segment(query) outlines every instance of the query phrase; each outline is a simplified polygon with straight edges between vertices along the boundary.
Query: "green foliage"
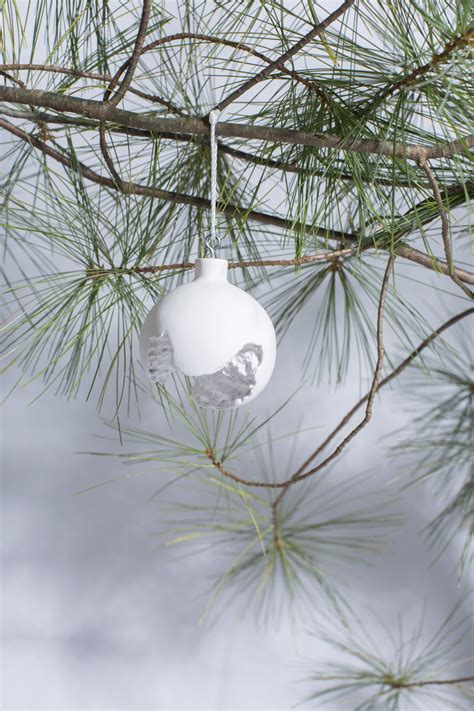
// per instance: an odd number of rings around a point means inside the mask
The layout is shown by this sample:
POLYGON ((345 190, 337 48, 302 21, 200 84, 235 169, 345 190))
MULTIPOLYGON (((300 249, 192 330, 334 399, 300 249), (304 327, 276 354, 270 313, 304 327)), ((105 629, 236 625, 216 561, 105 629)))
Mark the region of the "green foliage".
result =
MULTIPOLYGON (((283 337, 296 321, 296 317, 304 310, 307 318, 310 311, 312 324, 303 365, 305 373, 312 371, 313 380, 340 383, 345 382, 350 363, 359 362, 362 371, 372 372, 374 365, 375 320, 373 315, 377 307, 383 274, 379 272, 377 261, 374 266, 367 261, 341 258, 333 263, 304 265, 298 273, 289 278, 291 270, 285 269, 273 281, 273 287, 267 298, 267 303, 278 334, 283 337)), ((428 325, 419 312, 404 300, 397 288, 391 288, 385 307, 386 324, 407 350, 413 349, 415 343, 412 333, 418 337, 421 328, 429 330, 428 325)))
POLYGON ((319 622, 313 635, 325 644, 326 662, 318 665, 318 671, 311 673, 307 680, 315 690, 304 700, 315 708, 327 705, 332 709, 346 707, 339 705, 349 701, 354 711, 409 711, 431 709, 463 709, 473 696, 472 678, 465 678, 466 660, 461 657, 462 645, 466 638, 465 626, 469 617, 462 605, 457 605, 430 636, 425 628, 427 624, 424 611, 417 622, 410 625, 404 624, 405 612, 398 617, 398 626, 376 618, 364 622, 354 618, 349 628, 333 626, 329 632, 324 633, 325 624, 319 622), (435 683, 450 679, 453 683, 435 683))
MULTIPOLYGON (((36 232, 27 249, 52 249, 50 265, 40 270, 41 289, 39 305, 26 293, 34 291, 38 274, 27 272, 9 277, 14 300, 20 298, 25 315, 8 328, 14 339, 41 315, 42 328, 21 337, 21 356, 15 360, 31 378, 42 372, 49 384, 57 362, 73 356, 72 368, 65 366, 59 389, 72 395, 85 378, 83 392, 89 395, 91 378, 102 402, 121 350, 129 348, 128 362, 114 378, 116 391, 135 390, 133 335, 145 311, 141 304, 174 284, 177 272, 140 276, 132 270, 155 263, 188 261, 201 251, 209 226, 207 210, 159 198, 119 197, 111 189, 88 185, 75 172, 80 161, 100 173, 105 172, 96 141, 91 139, 94 123, 76 124, 49 123, 47 131, 51 146, 74 161, 65 173, 51 160, 41 157, 26 143, 15 141, 5 157, 9 164, 2 190, 9 253, 25 249, 25 223, 36 232), (87 352, 99 311, 98 302, 123 323, 129 318, 134 325, 119 332, 117 344, 103 343, 87 352), (65 322, 70 329, 67 342, 56 349, 52 365, 39 360, 43 339, 58 338, 65 322), (65 276, 66 299, 60 301, 53 263, 65 276), (90 280, 90 269, 107 269, 107 276, 90 280), (71 224, 91 235, 71 238, 71 224), (93 234, 95 223, 105 226, 108 236, 93 234), (85 306, 91 317, 84 320, 73 317, 85 306)), ((404 3, 362 3, 355 14, 303 48, 293 64, 302 81, 279 69, 244 106, 228 107, 227 119, 235 109, 238 119, 315 133, 336 132, 348 139, 366 137, 391 141, 432 143, 466 134, 472 127, 469 112, 460 109, 466 104, 466 43, 460 43, 441 60, 434 60, 453 39, 467 33, 470 21, 468 10, 435 2, 405 7, 404 3), (435 62, 411 79, 411 71, 435 62)), ((235 260, 261 260, 286 254, 300 256, 329 245, 332 230, 355 235, 360 248, 422 239, 427 253, 433 253, 433 232, 426 233, 439 213, 419 169, 407 160, 315 148, 222 140, 218 168, 221 206, 237 206, 238 215, 220 215, 220 232, 235 260), (280 230, 247 220, 250 209, 274 213, 278 204, 281 217, 289 217, 292 230, 280 230)), ((182 31, 204 33, 211 41, 174 38, 143 54, 126 102, 135 110, 168 115, 204 115, 214 103, 266 64, 255 52, 272 57, 303 37, 318 15, 313 4, 300 3, 290 8, 273 2, 264 7, 259 3, 227 3, 224 11, 215 13, 212 3, 188 3, 177 8, 182 31), (143 94, 151 95, 154 102, 144 105, 143 94)), ((364 369, 373 362, 373 325, 366 305, 374 301, 377 263, 362 251, 333 272, 333 264, 303 268, 299 274, 285 269, 277 277, 277 294, 265 269, 243 270, 242 277, 247 287, 264 281, 282 334, 301 307, 315 295, 320 306, 308 347, 306 365, 318 354, 315 375, 343 382, 354 348, 364 369)), ((126 4, 40 0, 27 15, 29 57, 16 41, 15 57, 112 75, 132 49, 140 15, 126 4), (41 28, 46 28, 46 57, 38 57, 41 28)), ((130 135, 109 124, 108 143, 120 175, 155 189, 201 197, 210 195, 208 141, 190 137, 130 135)), ((462 152, 451 160, 436 163, 437 178, 446 186, 450 209, 465 204, 474 191, 469 177, 469 152, 462 152)), ((100 98, 108 81, 43 71, 35 74, 51 90, 100 98)), ((428 327, 400 292, 387 314, 406 348, 428 327)), ((147 45, 167 34, 172 17, 155 4, 147 35, 147 45)), ((5 3, 3 17, 11 35, 24 31, 14 4, 5 3)), ((98 331, 113 333, 104 323, 98 331)))
POLYGON ((473 408, 474 386, 472 355, 472 340, 463 328, 458 326, 452 334, 452 344, 445 343, 425 358, 423 370, 413 365, 405 383, 404 394, 417 414, 408 426, 409 436, 399 433, 401 440, 393 449, 394 454, 399 455, 410 464, 410 486, 427 480, 431 483, 440 502, 440 511, 426 529, 428 540, 440 554, 446 550, 458 532, 462 533, 465 541, 460 560, 461 572, 472 557, 472 544, 474 529, 474 471, 472 457, 472 445, 474 429, 474 413, 473 408))
POLYGON ((141 274, 129 272, 128 266, 140 261, 146 254, 152 229, 147 202, 137 200, 134 213, 117 198, 105 205, 99 193, 93 202, 81 181, 73 176, 69 194, 59 191, 57 175, 47 172, 47 186, 37 185, 34 194, 35 204, 28 192, 21 201, 12 195, 9 200, 4 223, 7 240, 7 262, 21 263, 21 278, 11 283, 6 273, 8 285, 4 300, 10 313, 3 333, 8 355, 8 367, 15 365, 23 372, 25 380, 42 377, 46 386, 70 396, 75 395, 85 379, 85 396, 97 389, 101 405, 108 387, 114 392, 116 408, 135 399, 137 362, 132 350, 133 338, 139 329, 146 312, 145 295, 157 299, 163 292, 158 279, 144 279, 141 274))
MULTIPOLYGON (((344 618, 350 605, 339 589, 352 573, 355 561, 364 565, 372 555, 384 551, 387 530, 401 524, 401 516, 393 513, 390 499, 372 491, 369 476, 351 475, 350 485, 330 469, 315 480, 291 487, 283 498, 277 516, 273 504, 275 495, 269 491, 252 489, 222 476, 216 462, 242 477, 271 483, 290 477, 297 448, 297 432, 272 437, 270 423, 285 405, 261 422, 239 411, 207 411, 194 404, 184 383, 176 382, 176 396, 162 388, 157 391, 174 432, 185 429, 180 438, 161 434, 162 425, 152 432, 120 425, 122 445, 139 444, 142 449, 120 453, 119 457, 134 468, 140 467, 139 474, 156 475, 166 480, 149 498, 159 507, 160 536, 166 546, 185 545, 194 556, 212 551, 226 569, 214 582, 204 614, 221 612, 233 600, 267 619, 276 619, 281 612, 295 606, 311 610, 316 598, 321 605, 329 603, 340 617, 344 618)), ((89 488, 113 483, 107 480, 89 488)), ((126 473, 125 478, 133 478, 137 473, 126 473)))
MULTIPOLYGON (((185 544, 193 547, 193 554, 210 551, 221 558, 225 571, 215 580, 203 615, 222 612, 234 601, 242 611, 252 612, 269 622, 278 620, 283 613, 307 612, 317 606, 330 606, 332 613, 344 619, 350 603, 342 592, 344 583, 350 579, 353 563, 365 564, 373 554, 382 552, 386 543, 385 530, 401 522, 400 518, 388 512, 387 502, 381 502, 379 497, 355 493, 365 485, 364 477, 354 476, 349 487, 345 482, 333 484, 325 474, 314 484, 291 488, 283 500, 277 526, 270 496, 258 495, 242 486, 213 476, 185 483, 186 493, 202 503, 185 504, 185 493, 176 491, 176 500, 159 506, 167 513, 166 520, 160 515, 161 524, 167 529, 162 535, 167 545, 185 544)), ((251 470, 261 477, 264 470, 254 464, 251 470)), ((264 452, 261 458, 265 457, 268 470, 268 453, 264 452)), ((243 470, 250 471, 247 463, 243 470)), ((328 472, 330 478, 335 472, 328 472)))
MULTIPOLYGON (((146 397, 136 352, 137 332, 150 305, 188 276, 180 265, 200 255, 209 232, 210 161, 208 137, 176 132, 151 133, 106 121, 106 140, 111 158, 127 190, 112 177, 99 146, 97 119, 10 102, 0 107, 5 138, 0 183, 1 226, 4 234, 6 324, 3 328, 6 362, 18 385, 38 380, 66 397, 95 397, 120 437, 127 478, 149 471, 159 475, 159 486, 150 497, 160 508, 160 542, 222 557, 222 571, 209 596, 219 611, 235 598, 272 619, 283 610, 325 604, 348 624, 349 606, 339 591, 354 563, 381 549, 384 529, 398 522, 379 495, 366 495, 368 479, 334 468, 289 488, 278 501, 278 489, 249 488, 231 477, 272 484, 290 477, 297 432, 279 440, 255 414, 205 412, 192 402, 186 381, 153 390, 158 410, 172 428, 148 432, 128 424, 126 417, 146 397), (126 451, 130 442, 140 451, 126 451)), ((382 272, 389 256, 408 246, 419 250, 435 272, 446 257, 440 224, 440 204, 418 163, 402 153, 387 156, 379 147, 434 146, 463 139, 454 155, 429 161, 447 214, 454 267, 465 267, 472 248, 469 203, 474 196, 473 157, 466 138, 474 131, 471 72, 473 3, 447 0, 359 0, 340 18, 225 109, 222 121, 341 137, 337 148, 220 136, 218 166, 220 256, 258 264, 231 271, 231 279, 257 294, 270 308, 282 342, 296 320, 311 317, 303 369, 319 382, 342 384, 350 371, 361 382, 376 360, 375 326, 382 272), (280 268, 258 265, 263 260, 287 260, 351 248, 349 257, 280 268), (376 142, 380 149, 368 153, 351 150, 359 138, 376 142)), ((298 43, 328 12, 315 2, 188 0, 178 3, 153 3, 144 49, 121 108, 146 116, 203 119, 215 106, 298 43)), ((4 63, 41 63, 47 67, 2 71, 2 82, 101 101, 112 79, 132 54, 140 21, 140 4, 122 0, 36 0, 23 13, 17 0, 0 0, 0 52, 4 63)), ((396 455, 411 466, 411 483, 429 480, 444 503, 426 533, 440 554, 461 528, 468 531, 461 562, 467 564, 472 536, 473 473, 471 464, 473 385, 468 340, 457 347, 444 346, 413 371, 405 392, 429 402, 397 444, 396 455)), ((326 641, 349 661, 313 678, 327 686, 313 701, 371 689, 359 708, 415 709, 436 699, 454 705, 457 686, 420 686, 417 682, 440 673, 458 624, 452 615, 428 645, 417 647, 422 627, 410 638, 401 634, 392 656, 383 657, 346 628, 326 641)), ((454 304, 454 285, 447 276, 420 268, 405 271, 397 257, 383 316, 394 342, 410 352, 438 322, 434 297, 441 294, 454 304), (429 304, 413 303, 412 286, 420 283, 429 304)))

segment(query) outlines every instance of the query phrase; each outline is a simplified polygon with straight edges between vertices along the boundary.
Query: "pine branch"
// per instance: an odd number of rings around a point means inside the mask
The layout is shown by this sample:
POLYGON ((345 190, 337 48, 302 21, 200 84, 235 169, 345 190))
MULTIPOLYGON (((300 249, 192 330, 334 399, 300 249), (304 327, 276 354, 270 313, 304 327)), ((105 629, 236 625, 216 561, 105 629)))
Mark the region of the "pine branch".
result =
MULTIPOLYGON (((474 308, 470 308, 452 317, 435 330, 425 339, 421 342, 419 346, 408 355, 402 362, 402 363, 380 382, 378 390, 400 375, 425 348, 427 348, 439 335, 462 319, 474 314, 474 308)), ((352 417, 368 399, 369 393, 366 393, 353 407, 344 417, 337 426, 328 436, 323 442, 305 461, 301 466, 296 473, 298 476, 302 474, 312 462, 326 447, 343 428, 349 422, 352 417)))
MULTIPOLYGON (((228 262, 228 269, 235 269, 255 267, 278 267, 299 266, 307 264, 331 261, 353 256, 360 251, 357 247, 340 249, 291 259, 277 259, 232 261, 228 262)), ((149 266, 139 266, 124 268, 111 269, 91 268, 87 270, 87 274, 92 278, 99 278, 109 273, 132 274, 153 274, 165 271, 185 271, 195 268, 195 262, 180 262, 171 264, 164 264, 149 266)))
POLYGON ((470 289, 466 287, 455 273, 453 259, 450 242, 449 231, 449 224, 447 215, 437 180, 427 161, 420 159, 419 165, 426 175, 432 189, 438 208, 440 214, 442 231, 441 232, 444 248, 446 260, 449 268, 449 274, 456 285, 460 287, 467 296, 473 300, 474 294, 470 289))
MULTIPOLYGON (((324 262, 354 256, 363 251, 374 249, 373 245, 369 243, 358 247, 341 249, 290 259, 276 259, 232 261, 228 263, 228 268, 233 269, 255 267, 278 267, 299 266, 312 263, 324 262)), ((127 274, 153 274, 165 271, 188 270, 195 268, 195 262, 180 262, 176 263, 163 264, 112 269, 91 269, 87 271, 91 277, 104 275, 111 272, 127 274)), ((441 272, 446 275, 450 274, 450 270, 447 264, 438 260, 434 262, 432 257, 408 246, 402 246, 395 249, 393 254, 406 258, 432 270, 441 272)), ((460 268, 455 268, 455 272, 462 281, 474 284, 474 275, 460 268)))
MULTIPOLYGON (((60 125, 72 125, 94 131, 99 129, 99 122, 79 118, 36 111, 26 111, 11 109, 0 105, 0 115, 32 121, 34 123, 40 122, 60 125)), ((218 145, 219 152, 229 155, 239 160, 264 167, 298 174, 301 170, 296 161, 291 163, 260 156, 232 147, 219 140, 218 145)), ((153 139, 154 135, 148 131, 115 125, 107 127, 109 132, 148 139, 153 139)), ((169 139, 174 141, 191 142, 197 141, 195 137, 185 134, 161 132, 160 138, 169 139)), ((332 173, 322 169, 309 170, 307 175, 330 177, 332 173)), ((333 171, 338 180, 353 182, 354 178, 351 174, 333 171)), ((378 177, 377 182, 382 185, 393 186, 393 181, 386 178, 378 177)), ((407 182, 397 182, 397 187, 411 187, 407 182)), ((373 181, 373 175, 366 177, 366 181, 373 181)), ((166 100, 160 100, 163 104, 166 100)))
MULTIPOLYGON (((474 147, 474 134, 456 140, 436 145, 399 143, 373 139, 347 139, 334 134, 310 134, 300 131, 237 123, 219 122, 216 128, 217 136, 267 141, 292 145, 302 145, 339 150, 347 152, 365 153, 407 159, 415 161, 451 157, 474 147)), ((20 88, 3 86, 0 89, 0 101, 39 106, 63 112, 70 112, 90 118, 100 120, 102 113, 102 102, 39 90, 25 90, 20 88)), ((157 137, 163 132, 208 136, 209 130, 205 123, 199 118, 167 118, 159 116, 149 116, 114 108, 107 111, 107 120, 122 126, 147 130, 157 137)))
POLYGON ((474 36, 474 29, 470 27, 467 31, 449 41, 445 46, 441 52, 434 54, 430 61, 422 65, 416 67, 400 79, 393 83, 388 84, 385 88, 369 105, 362 113, 360 117, 367 116, 383 103, 384 99, 389 98, 398 92, 416 83, 419 79, 435 69, 448 60, 452 53, 463 47, 468 46, 472 43, 474 36))
MULTIPOLYGON (((208 43, 240 50, 262 61, 268 65, 272 65, 272 70, 277 69, 287 76, 302 84, 311 91, 317 94, 321 101, 326 101, 326 95, 314 82, 302 76, 294 70, 286 67, 284 63, 277 60, 275 61, 271 59, 261 52, 243 43, 216 36, 206 34, 189 32, 182 32, 166 36, 158 39, 142 48, 142 55, 164 45, 172 42, 186 40, 196 40, 200 42, 208 43)), ((128 66, 130 60, 126 60, 119 68, 113 78, 111 78, 111 82, 115 83, 128 66)))
MULTIPOLYGON (((88 79, 109 84, 113 81, 114 77, 110 75, 54 65, 34 63, 12 63, 0 65, 5 70, 18 70, 37 71, 88 79)), ((164 106, 171 112, 181 116, 186 116, 186 113, 172 102, 160 96, 142 91, 130 85, 127 90, 128 92, 153 103, 157 103, 164 106)), ((23 88, 27 88, 23 82, 22 84, 23 88)))
POLYGON ((257 84, 270 76, 273 71, 283 65, 316 37, 322 33, 337 19, 343 14, 354 4, 355 0, 345 0, 337 9, 311 30, 294 45, 256 75, 247 81, 221 101, 213 109, 221 111, 239 98, 257 84))
POLYGON ((323 707, 326 703, 334 709, 334 702, 350 694, 355 695, 357 709, 365 709, 433 708, 433 686, 439 686, 435 706, 441 708, 461 708, 453 694, 457 692, 469 697, 472 692, 471 683, 474 677, 467 673, 446 677, 447 659, 451 667, 462 669, 466 661, 462 656, 462 644, 470 618, 469 614, 460 613, 465 601, 465 596, 448 614, 435 630, 424 629, 426 622, 423 613, 418 623, 414 620, 405 626, 405 618, 398 615, 398 624, 391 624, 377 616, 377 642, 373 633, 373 624, 369 627, 354 615, 349 623, 324 631, 325 624, 322 620, 315 632, 319 639, 327 645, 327 661, 323 662, 319 659, 307 681, 318 685, 305 701, 318 702, 317 707, 323 707), (456 649, 458 658, 453 653, 456 649))
MULTIPOLYGON (((268 65, 272 65, 272 70, 277 69, 317 94, 322 101, 327 100, 324 92, 311 80, 303 76, 293 69, 286 67, 283 61, 273 60, 262 52, 241 42, 230 40, 226 38, 207 34, 191 32, 180 32, 160 38, 153 42, 142 47, 140 56, 168 43, 184 40, 194 40, 236 49, 259 59, 268 65)), ((433 70, 446 61, 454 51, 471 43, 474 33, 474 29, 470 28, 464 33, 448 42, 440 53, 434 54, 430 61, 413 69, 410 73, 395 82, 388 85, 376 99, 373 105, 379 105, 384 99, 413 84, 421 77, 433 70)), ((114 76, 65 67, 35 63, 13 63, 0 65, 2 69, 1 74, 7 71, 16 70, 40 71, 63 74, 81 78, 86 78, 109 83, 109 88, 114 86, 122 73, 128 69, 131 59, 127 59, 117 71, 114 76)), ((160 103, 179 115, 186 116, 182 110, 171 102, 161 97, 138 90, 129 84, 126 90, 140 97, 155 103, 160 103)), ((24 84, 10 75, 9 78, 25 88, 24 84)))
POLYGON ((111 96, 112 90, 118 81, 112 81, 105 93, 103 98, 102 107, 99 116, 99 142, 101 151, 106 164, 112 176, 121 189, 125 183, 116 169, 107 146, 106 133, 106 119, 111 108, 115 108, 124 96, 132 81, 134 73, 138 64, 144 43, 152 4, 152 0, 143 0, 142 14, 138 31, 132 55, 129 59, 127 69, 124 78, 115 94, 111 96))
MULTIPOLYGON (((0 126, 14 135, 37 148, 66 167, 78 170, 81 175, 92 182, 129 194, 144 195, 161 199, 177 204, 183 204, 210 210, 210 203, 207 199, 127 182, 120 186, 113 180, 97 173, 77 160, 73 161, 61 152, 52 148, 45 142, 0 118, 0 126)), ((288 220, 262 212, 222 204, 218 206, 219 212, 231 217, 243 217, 250 220, 288 230, 301 230, 310 235, 336 240, 343 243, 347 241, 357 243, 358 249, 328 253, 326 258, 331 259, 337 256, 349 256, 375 247, 372 242, 359 245, 359 238, 354 235, 311 225, 303 225, 297 221, 288 220)), ((429 269, 448 275, 451 271, 447 264, 408 245, 399 245, 393 250, 395 255, 415 262, 429 269)), ((311 261, 320 261, 320 255, 309 256, 293 260, 256 260, 245 262, 239 262, 229 268, 255 266, 294 266, 311 261)), ((168 270, 193 268, 194 262, 168 264, 143 267, 137 267, 132 270, 138 273, 151 273, 168 270)), ((459 267, 455 267, 455 273, 459 280, 474 284, 474 275, 459 267)), ((384 249, 383 244, 378 244, 377 249, 384 249)))
MULTIPOLYGON (((0 115, 32 121, 34 123, 42 122, 61 126, 66 125, 71 125, 93 131, 99 130, 99 122, 80 118, 37 111, 28 111, 12 109, 5 106, 0 106, 0 115)), ((218 146, 219 152, 251 164, 291 173, 299 174, 301 170, 297 160, 290 162, 256 155, 219 141, 218 146)), ((148 139, 152 139, 156 136, 152 132, 123 126, 109 125, 108 132, 148 139)), ((323 169, 306 170, 307 175, 326 177, 335 177, 339 180, 354 183, 354 176, 349 173, 342 173, 335 168, 334 172, 323 169)), ((189 143, 202 140, 191 135, 168 132, 160 132, 160 139, 167 139, 189 143)), ((377 184, 394 187, 394 180, 377 175, 377 184)), ((412 188, 410 182, 397 180, 396 186, 402 188, 412 188)), ((375 177, 371 174, 366 176, 358 176, 365 182, 373 183, 375 177)), ((154 97, 155 100, 169 107, 172 103, 159 97, 154 97)), ((173 106, 173 111, 177 113, 179 108, 173 106)), ((184 116, 182 111, 178 114, 184 116)))
POLYGON ((465 32, 449 41, 445 46, 441 52, 434 54, 431 60, 423 65, 417 67, 408 74, 384 90, 377 100, 378 102, 415 83, 423 76, 432 71, 448 60, 451 54, 457 50, 466 46, 471 46, 474 40, 474 28, 471 27, 465 32))
POLYGON ((466 676, 450 679, 435 679, 406 682, 396 679, 386 681, 385 683, 393 688, 401 689, 402 688, 410 688, 421 687, 431 685, 453 685, 474 682, 474 676, 466 676))
POLYGON ((152 4, 152 0, 143 0, 142 7, 142 12, 138 31, 132 55, 129 60, 125 76, 116 93, 112 97, 108 94, 104 101, 105 115, 109 108, 114 107, 123 99, 131 83, 140 58, 145 40, 152 4))
POLYGON ((308 472, 300 473, 299 470, 290 478, 286 487, 282 489, 272 503, 274 539, 276 544, 280 537, 280 510, 282 500, 291 485, 300 479, 305 478, 319 471, 332 462, 370 421, 372 417, 373 404, 375 396, 380 384, 380 378, 385 351, 383 337, 383 329, 385 301, 389 283, 389 279, 393 269, 394 257, 390 256, 388 260, 382 283, 377 314, 377 322, 376 343, 377 357, 371 387, 367 395, 366 411, 364 417, 359 423, 344 439, 325 460, 308 472))
MULTIPOLYGON (((436 259, 408 245, 399 245, 394 250, 395 255, 417 263, 431 270, 443 273, 445 275, 451 275, 451 267, 446 263, 438 259, 436 259)), ((471 273, 458 267, 453 267, 454 273, 460 281, 474 285, 474 274, 471 273)))
MULTIPOLYGON (((359 400, 343 418, 337 426, 322 443, 305 461, 292 477, 283 482, 273 483, 263 482, 241 478, 224 468, 221 462, 217 460, 211 451, 208 456, 214 467, 222 474, 246 486, 264 488, 285 488, 289 485, 307 478, 330 462, 329 457, 321 464, 307 472, 307 468, 345 426, 364 403, 368 401, 372 391, 372 386, 368 393, 359 400)), ((375 392, 377 392, 384 386, 397 377, 440 335, 456 323, 465 318, 474 314, 474 306, 448 319, 425 339, 388 375, 379 382, 375 392)))
MULTIPOLYGON (((82 176, 94 183, 108 187, 115 190, 119 190, 125 194, 138 195, 143 195, 160 199, 173 203, 187 205, 208 210, 210 209, 210 201, 204 198, 142 185, 126 181, 120 188, 114 180, 99 174, 78 160, 73 160, 68 156, 50 146, 45 142, 0 118, 0 126, 14 135, 37 148, 41 151, 66 167, 80 172, 82 176)), ((347 236, 355 240, 356 236, 330 229, 320 228, 310 225, 304 225, 296 221, 289 220, 273 215, 232 205, 228 205, 220 203, 218 207, 219 212, 230 217, 243 218, 267 225, 271 225, 284 230, 303 230, 314 236, 320 236, 326 239, 333 239, 343 242, 347 236)))

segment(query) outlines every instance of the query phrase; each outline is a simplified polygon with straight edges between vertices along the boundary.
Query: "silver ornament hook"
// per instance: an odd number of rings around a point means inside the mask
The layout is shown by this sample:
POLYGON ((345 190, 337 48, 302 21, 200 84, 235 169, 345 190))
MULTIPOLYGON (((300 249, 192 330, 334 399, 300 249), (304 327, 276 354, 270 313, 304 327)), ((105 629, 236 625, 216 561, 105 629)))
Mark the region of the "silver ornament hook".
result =
POLYGON ((216 126, 220 113, 218 110, 214 110, 209 113, 210 133, 211 159, 211 194, 210 198, 211 214, 211 228, 210 235, 204 241, 204 256, 210 255, 212 259, 215 258, 215 252, 220 246, 222 238, 217 236, 216 224, 217 210, 217 154, 218 148, 216 136, 216 126))

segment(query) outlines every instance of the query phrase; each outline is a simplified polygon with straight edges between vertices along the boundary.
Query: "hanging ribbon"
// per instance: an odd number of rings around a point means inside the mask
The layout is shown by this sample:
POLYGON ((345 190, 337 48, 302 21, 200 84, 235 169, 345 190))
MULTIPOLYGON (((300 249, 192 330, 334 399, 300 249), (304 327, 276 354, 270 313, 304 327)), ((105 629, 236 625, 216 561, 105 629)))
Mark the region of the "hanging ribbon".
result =
POLYGON ((218 146, 216 136, 216 127, 220 112, 217 110, 212 110, 209 116, 210 130, 211 166, 211 194, 210 198, 211 212, 211 223, 210 236, 205 241, 205 256, 209 255, 215 259, 215 251, 220 245, 221 239, 217 235, 217 192, 218 188, 217 181, 217 156, 218 146))

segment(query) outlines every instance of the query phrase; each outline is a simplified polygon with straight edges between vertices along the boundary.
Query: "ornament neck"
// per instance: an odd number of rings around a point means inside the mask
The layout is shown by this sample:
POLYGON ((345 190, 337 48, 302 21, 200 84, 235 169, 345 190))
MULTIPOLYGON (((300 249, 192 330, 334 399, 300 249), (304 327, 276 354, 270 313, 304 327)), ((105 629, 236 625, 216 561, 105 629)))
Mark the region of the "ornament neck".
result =
POLYGON ((228 262, 224 259, 210 258, 198 258, 195 262, 195 280, 201 278, 212 280, 227 281, 228 262))

